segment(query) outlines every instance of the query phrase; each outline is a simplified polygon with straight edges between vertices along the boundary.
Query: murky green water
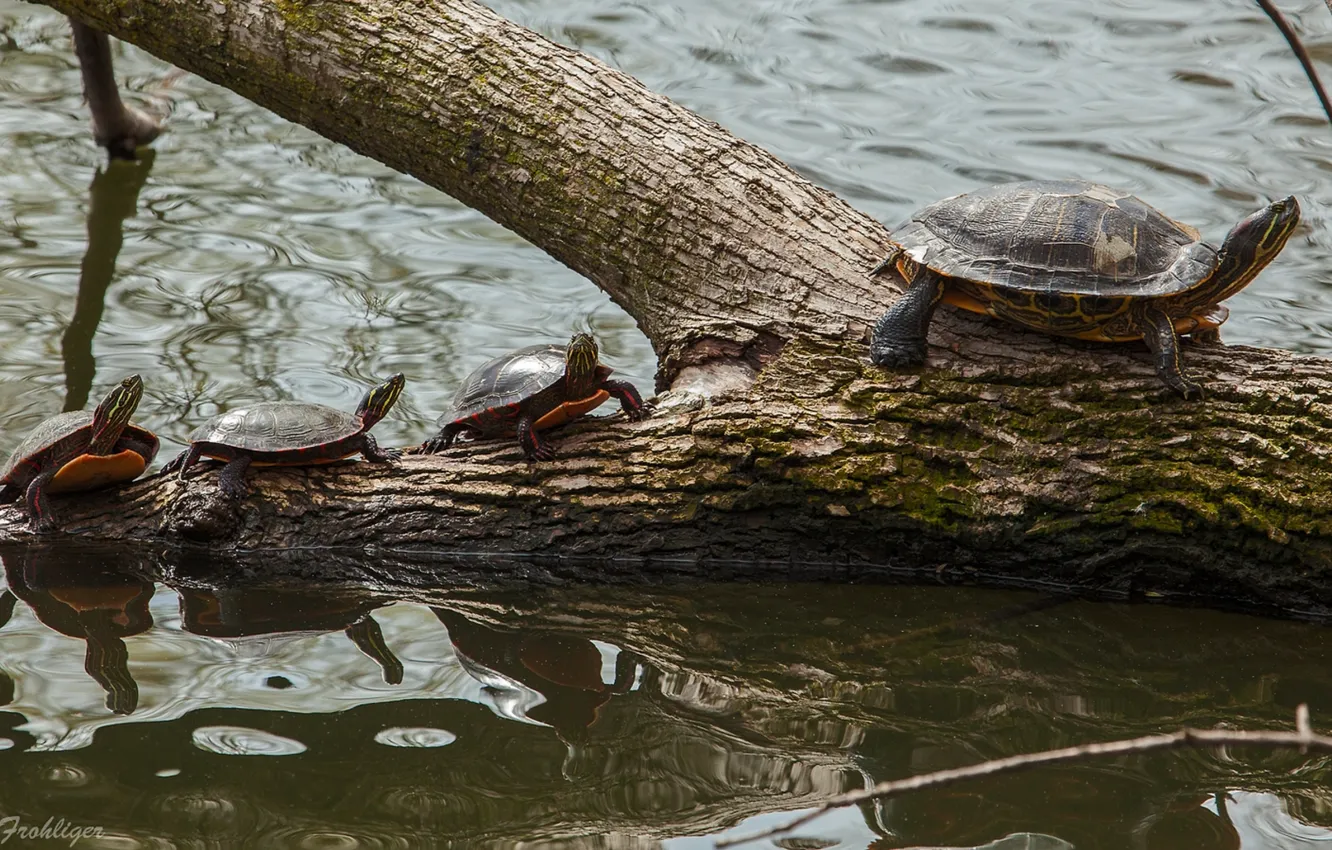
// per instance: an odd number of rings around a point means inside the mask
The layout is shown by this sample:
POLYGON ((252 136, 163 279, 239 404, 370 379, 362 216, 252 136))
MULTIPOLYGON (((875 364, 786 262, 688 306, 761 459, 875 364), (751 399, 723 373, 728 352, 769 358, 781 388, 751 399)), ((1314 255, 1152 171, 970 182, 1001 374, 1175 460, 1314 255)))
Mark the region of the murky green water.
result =
MULTIPOLYGON (((569 584, 488 587, 486 565, 471 565, 454 588, 365 590, 218 586, 200 566, 129 554, 3 552, 11 612, 0 641, 0 815, 37 827, 50 817, 107 832, 78 846, 433 846, 444 842, 706 847, 707 837, 767 824, 863 783, 1029 750, 1223 721, 1246 727, 1288 724, 1296 704, 1309 701, 1320 729, 1332 715, 1327 629, 1191 610, 1062 603, 1029 595, 931 588, 716 585, 637 589, 569 584)), ((656 366, 645 338, 595 287, 469 209, 189 75, 166 89, 175 111, 151 161, 106 170, 90 139, 64 20, 43 8, 0 1, 0 451, 8 451, 34 423, 138 371, 149 385, 139 418, 164 436, 166 457, 197 422, 243 400, 296 397, 351 407, 372 380, 401 370, 409 392, 376 433, 388 444, 419 442, 463 374, 507 348, 594 329, 609 363, 647 390, 656 366)), ((1000 179, 1075 176, 1127 187, 1214 239, 1267 198, 1298 194, 1306 223, 1268 272, 1231 302, 1228 341, 1332 353, 1326 215, 1332 136, 1296 63, 1257 6, 1236 0, 1076 3, 779 0, 727 3, 505 2, 501 13, 596 55, 758 144, 889 223, 928 201, 1000 179)), ((1124 759, 981 782, 833 815, 801 831, 809 846, 1117 848, 1332 847, 1329 761, 1232 751, 1124 759)), ((1332 17, 1320 2, 1287 8, 1317 61, 1332 60, 1332 17)), ((165 68, 138 50, 124 49, 117 70, 140 99, 159 95, 165 68)))
MULTIPOLYGON (((271 557, 247 566, 62 549, 2 552, 8 593, 1 598, 0 731, 0 814, 39 824, 52 817, 127 840, 94 846, 187 846, 200 839, 278 847, 572 844, 579 846, 708 846, 703 838, 752 830, 866 783, 1072 743, 1134 736, 1180 725, 1288 726, 1298 702, 1308 702, 1317 719, 1332 715, 1332 632, 1323 627, 1199 611, 1075 602, 1025 593, 913 587, 726 583, 639 587, 559 581, 559 566, 459 559, 457 583, 445 588, 357 588, 236 581, 248 569, 287 575, 312 567, 271 557), (542 573, 541 582, 478 585, 478 575, 542 573)), ((795 847, 958 847, 1125 848, 1313 847, 1332 843, 1332 758, 1230 750, 1129 757, 970 783, 833 814, 800 830, 795 847)))

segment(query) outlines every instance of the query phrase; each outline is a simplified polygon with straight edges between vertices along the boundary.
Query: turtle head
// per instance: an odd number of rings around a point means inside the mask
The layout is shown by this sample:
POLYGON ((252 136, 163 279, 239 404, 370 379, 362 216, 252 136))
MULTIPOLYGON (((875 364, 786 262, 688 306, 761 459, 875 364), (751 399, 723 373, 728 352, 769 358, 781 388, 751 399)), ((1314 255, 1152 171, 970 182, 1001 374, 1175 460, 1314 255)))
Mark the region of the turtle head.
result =
POLYGON ((88 453, 96 455, 109 454, 133 415, 142 396, 143 390, 143 382, 138 374, 123 379, 103 400, 94 411, 91 426, 91 439, 88 453))
POLYGON ((1293 195, 1272 203, 1241 221, 1231 229, 1220 249, 1220 259, 1215 275, 1215 286, 1216 296, 1208 299, 1212 304, 1224 300, 1244 288, 1280 252, 1298 225, 1301 213, 1299 203, 1293 195))
POLYGON ((386 416, 400 396, 405 384, 405 376, 401 373, 397 373, 375 387, 369 390, 361 402, 356 413, 363 423, 363 427, 367 430, 386 416))
POLYGON ((599 353, 596 341, 590 334, 581 332, 573 335, 566 349, 566 381, 575 384, 591 383, 594 379, 598 363, 599 353))

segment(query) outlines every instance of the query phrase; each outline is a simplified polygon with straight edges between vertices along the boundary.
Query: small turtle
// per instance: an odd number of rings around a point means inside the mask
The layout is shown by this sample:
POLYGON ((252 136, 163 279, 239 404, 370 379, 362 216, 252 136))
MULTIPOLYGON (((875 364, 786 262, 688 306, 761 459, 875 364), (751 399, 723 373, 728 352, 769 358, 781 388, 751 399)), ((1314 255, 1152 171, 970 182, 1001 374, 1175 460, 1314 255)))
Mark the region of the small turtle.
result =
POLYGON ((154 434, 129 422, 142 396, 143 384, 138 374, 125 379, 110 392, 94 411, 76 411, 63 413, 46 420, 33 429, 12 453, 0 474, 0 503, 12 502, 25 495, 31 530, 43 533, 55 530, 57 523, 47 498, 48 494, 89 490, 115 483, 130 481, 139 476, 156 456, 160 443, 154 434))
POLYGON ((1220 343, 1218 327, 1229 315, 1221 302, 1241 290, 1278 254, 1299 223, 1300 207, 1294 196, 1277 200, 1233 226, 1219 249, 1204 242, 1196 229, 1172 220, 1130 193, 1082 181, 1030 181, 998 185, 939 201, 916 212, 894 235, 896 247, 871 275, 894 265, 910 287, 873 326, 870 357, 875 364, 893 367, 924 363, 928 325, 939 301, 1047 333, 1106 342, 1144 341, 1154 354, 1157 371, 1165 384, 1188 399, 1202 397, 1202 387, 1182 373, 1177 334, 1187 334, 1197 342, 1220 343))
POLYGON ((452 411, 439 418, 440 431, 422 445, 421 452, 431 454, 450 447, 460 432, 469 431, 478 438, 516 435, 527 459, 551 459, 555 452, 538 438, 538 432, 570 421, 588 413, 613 396, 631 421, 639 421, 648 414, 642 397, 631 383, 609 379, 612 369, 598 362, 598 347, 591 334, 576 333, 567 346, 534 345, 494 358, 470 374, 454 398, 452 411))
POLYGON ((368 431, 388 413, 403 390, 405 379, 402 374, 396 374, 368 392, 353 415, 321 404, 287 401, 257 403, 215 416, 190 434, 190 446, 162 469, 164 473, 178 470, 181 481, 187 477, 187 471, 203 457, 226 461, 219 475, 219 486, 226 495, 239 500, 247 494, 244 475, 249 466, 307 466, 334 462, 359 452, 370 462, 395 462, 401 455, 400 449, 381 449, 368 431))

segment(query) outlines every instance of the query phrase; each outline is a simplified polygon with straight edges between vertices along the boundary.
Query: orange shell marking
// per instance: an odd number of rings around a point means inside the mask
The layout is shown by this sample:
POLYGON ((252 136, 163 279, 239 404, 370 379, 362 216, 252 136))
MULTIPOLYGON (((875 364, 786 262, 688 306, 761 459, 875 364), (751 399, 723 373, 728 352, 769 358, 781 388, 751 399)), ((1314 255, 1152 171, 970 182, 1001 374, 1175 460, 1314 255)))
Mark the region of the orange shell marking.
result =
POLYGON ((610 398, 609 392, 605 390, 599 390, 587 399, 567 401, 537 420, 533 426, 534 430, 540 430, 552 428, 566 423, 593 410, 610 398))
POLYGON ((74 587, 60 588, 48 591, 50 596, 77 611, 109 610, 122 611, 135 601, 137 597, 144 593, 144 588, 138 584, 126 586, 96 587, 74 587))
POLYGON ((146 467, 145 459, 134 450, 126 449, 118 453, 109 455, 81 455, 63 466, 44 490, 48 493, 57 493, 90 490, 116 483, 131 481, 142 473, 146 467))

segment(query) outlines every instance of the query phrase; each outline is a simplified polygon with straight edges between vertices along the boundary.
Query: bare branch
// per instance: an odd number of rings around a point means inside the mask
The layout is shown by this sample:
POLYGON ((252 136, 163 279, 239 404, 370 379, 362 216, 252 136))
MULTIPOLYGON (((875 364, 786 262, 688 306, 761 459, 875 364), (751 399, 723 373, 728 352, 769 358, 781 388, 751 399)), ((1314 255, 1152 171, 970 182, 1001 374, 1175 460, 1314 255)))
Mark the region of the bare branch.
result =
POLYGON ((1187 747, 1234 745, 1276 748, 1299 748, 1302 754, 1310 749, 1332 753, 1332 737, 1314 733, 1310 724, 1307 705, 1301 704, 1296 711, 1296 732, 1264 731, 1200 730, 1185 728, 1173 733, 1148 736, 1133 739, 1089 744, 992 760, 969 766, 938 771, 897 780, 882 782, 870 788, 833 797, 819 807, 784 824, 764 831, 716 842, 718 848, 731 847, 787 833, 834 809, 920 790, 937 787, 968 779, 1012 772, 1032 767, 1093 757, 1111 756, 1187 747))
MULTIPOLYGON (((1279 29, 1298 58, 1318 97, 1327 116, 1332 122, 1332 104, 1322 86, 1310 57, 1295 32, 1278 9, 1268 0, 1256 0, 1279 29)), ((1329 10, 1332 11, 1332 0, 1326 0, 1329 10)))

